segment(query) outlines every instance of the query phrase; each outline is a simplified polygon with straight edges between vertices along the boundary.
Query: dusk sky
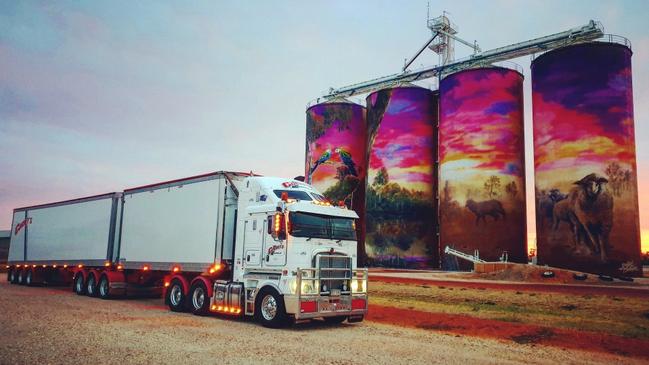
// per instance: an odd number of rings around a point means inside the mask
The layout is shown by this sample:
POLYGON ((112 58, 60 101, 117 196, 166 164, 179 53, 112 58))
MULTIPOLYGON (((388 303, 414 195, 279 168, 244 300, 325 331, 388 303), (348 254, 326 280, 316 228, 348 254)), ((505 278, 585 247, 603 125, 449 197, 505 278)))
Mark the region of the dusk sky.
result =
MULTIPOLYGON (((293 177, 304 172, 305 120, 306 103, 330 89, 401 71, 404 59, 410 57, 430 36, 425 24, 427 0, 402 2, 387 1, 165 2, 70 2, 5 1, 0 4, 0 212, 0 230, 11 226, 11 210, 15 207, 101 193, 149 183, 218 170, 253 171, 260 174, 293 177)), ((649 40, 649 8, 646 1, 454 1, 429 1, 432 17, 446 11, 459 28, 459 36, 477 43, 486 50, 583 25, 593 18, 602 22, 607 32, 628 37, 633 45, 633 83, 641 220, 644 250, 649 250, 649 212, 649 186, 649 40)), ((526 157, 529 233, 534 234, 533 176, 531 126, 530 57, 513 60, 524 68, 526 157)), ((437 57, 428 51, 414 66, 437 64, 437 57)), ((470 54, 464 45, 456 44, 457 58, 470 54)))

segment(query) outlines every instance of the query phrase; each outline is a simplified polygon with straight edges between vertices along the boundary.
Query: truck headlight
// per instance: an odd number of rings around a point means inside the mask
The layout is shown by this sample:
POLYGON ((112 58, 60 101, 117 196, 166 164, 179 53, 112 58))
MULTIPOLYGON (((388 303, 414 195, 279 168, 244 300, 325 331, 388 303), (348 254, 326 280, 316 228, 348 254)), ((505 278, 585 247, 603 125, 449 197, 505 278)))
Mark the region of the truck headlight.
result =
POLYGON ((301 284, 301 293, 306 294, 314 294, 318 293, 316 291, 318 286, 318 282, 317 281, 307 280, 303 280, 301 284))
POLYGON ((351 286, 352 292, 357 293, 361 293, 365 292, 365 284, 364 280, 351 280, 351 286))

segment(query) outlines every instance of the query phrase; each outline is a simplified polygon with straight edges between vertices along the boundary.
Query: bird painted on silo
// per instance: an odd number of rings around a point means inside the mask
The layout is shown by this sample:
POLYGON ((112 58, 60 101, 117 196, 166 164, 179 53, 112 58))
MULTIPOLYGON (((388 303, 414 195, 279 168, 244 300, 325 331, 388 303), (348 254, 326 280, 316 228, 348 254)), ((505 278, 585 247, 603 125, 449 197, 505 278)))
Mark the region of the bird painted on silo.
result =
POLYGON ((335 151, 339 155, 341 160, 348 169, 350 174, 354 176, 358 176, 356 171, 355 164, 350 153, 342 148, 339 147, 335 149, 335 151))
POLYGON ((312 175, 318 166, 328 161, 331 157, 331 150, 329 149, 327 149, 320 157, 315 163, 312 167, 309 173, 309 175, 312 175))

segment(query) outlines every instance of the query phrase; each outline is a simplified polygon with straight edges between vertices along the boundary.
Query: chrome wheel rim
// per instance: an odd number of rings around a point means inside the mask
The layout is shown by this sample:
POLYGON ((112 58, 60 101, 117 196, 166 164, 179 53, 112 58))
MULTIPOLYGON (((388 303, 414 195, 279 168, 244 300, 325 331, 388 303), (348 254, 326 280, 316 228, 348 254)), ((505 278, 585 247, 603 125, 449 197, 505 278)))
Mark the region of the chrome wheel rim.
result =
POLYGON ((22 283, 23 281, 23 272, 20 272, 18 275, 17 281, 18 283, 22 283))
POLYGON ((94 276, 91 276, 88 280, 87 289, 87 293, 90 295, 94 294, 94 285, 95 283, 94 276))
POLYGON ((103 278, 100 282, 99 289, 100 295, 103 296, 107 296, 108 294, 108 280, 105 278, 103 278))
POLYGON ((264 319, 270 321, 274 319, 276 315, 277 311, 277 302, 273 295, 269 294, 263 298, 261 305, 261 312, 264 319))
POLYGON ((13 281, 12 282, 14 281, 15 274, 12 270, 9 275, 9 281, 13 281))
POLYGON ((182 298, 182 290, 180 286, 176 284, 173 285, 170 294, 170 301, 173 306, 179 306, 181 302, 182 298))
POLYGON ((202 308, 205 300, 205 292, 202 287, 197 287, 194 291, 192 296, 192 300, 194 308, 198 309, 202 308))
POLYGON ((28 285, 30 285, 32 281, 32 273, 30 272, 28 272, 25 279, 25 283, 28 285))

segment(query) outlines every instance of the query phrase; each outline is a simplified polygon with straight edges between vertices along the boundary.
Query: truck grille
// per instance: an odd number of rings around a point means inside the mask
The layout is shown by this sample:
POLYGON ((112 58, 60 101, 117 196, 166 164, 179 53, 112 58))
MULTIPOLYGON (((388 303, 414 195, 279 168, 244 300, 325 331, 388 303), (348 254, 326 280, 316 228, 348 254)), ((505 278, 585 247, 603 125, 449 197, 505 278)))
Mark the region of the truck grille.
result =
POLYGON ((349 279, 351 279, 352 269, 351 257, 338 255, 319 255, 318 260, 319 276, 320 278, 321 292, 326 293, 334 293, 338 292, 343 293, 349 291, 349 279))

